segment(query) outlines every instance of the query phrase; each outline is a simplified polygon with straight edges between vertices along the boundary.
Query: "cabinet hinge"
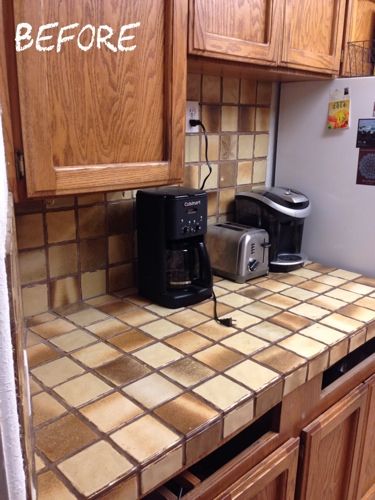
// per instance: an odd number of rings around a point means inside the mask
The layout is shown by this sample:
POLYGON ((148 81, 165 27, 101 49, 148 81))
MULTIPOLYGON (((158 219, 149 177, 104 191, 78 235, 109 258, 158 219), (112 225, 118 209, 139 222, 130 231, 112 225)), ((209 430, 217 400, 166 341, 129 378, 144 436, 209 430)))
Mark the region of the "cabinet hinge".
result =
POLYGON ((23 179, 25 176, 25 171, 24 156, 23 151, 17 150, 15 153, 15 161, 17 176, 18 179, 23 179))

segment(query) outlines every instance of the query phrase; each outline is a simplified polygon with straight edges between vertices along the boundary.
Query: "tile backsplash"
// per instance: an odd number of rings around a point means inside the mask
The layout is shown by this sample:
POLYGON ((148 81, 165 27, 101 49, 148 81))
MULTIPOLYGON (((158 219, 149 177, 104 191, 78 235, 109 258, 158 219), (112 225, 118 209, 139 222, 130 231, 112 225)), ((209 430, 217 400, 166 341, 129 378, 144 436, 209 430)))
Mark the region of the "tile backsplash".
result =
MULTIPOLYGON (((19 253, 19 261, 24 311, 26 317, 103 294, 134 288, 136 284, 136 258, 135 191, 119 191, 24 202, 16 205, 16 219, 19 253)), ((249 189, 253 184, 264 184, 266 174, 270 111, 272 92, 272 83, 204 75, 190 74, 188 78, 187 100, 199 101, 202 121, 206 128, 208 136, 208 154, 213 170, 205 185, 208 195, 208 209, 209 223, 228 220, 231 216, 235 191, 249 189)), ((198 188, 209 171, 205 163, 205 147, 204 134, 186 134, 184 186, 198 188)))

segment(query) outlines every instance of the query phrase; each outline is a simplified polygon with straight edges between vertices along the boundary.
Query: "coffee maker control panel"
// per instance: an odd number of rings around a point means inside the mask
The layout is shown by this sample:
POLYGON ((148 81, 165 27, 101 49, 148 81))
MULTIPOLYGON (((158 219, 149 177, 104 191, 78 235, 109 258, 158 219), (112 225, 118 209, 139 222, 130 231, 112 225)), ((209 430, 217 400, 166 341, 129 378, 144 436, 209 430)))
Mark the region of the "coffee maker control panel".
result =
POLYGON ((184 239, 190 237, 204 235, 207 230, 207 196, 205 192, 199 192, 199 194, 192 196, 170 199, 168 201, 168 221, 167 232, 169 238, 178 239, 184 239))

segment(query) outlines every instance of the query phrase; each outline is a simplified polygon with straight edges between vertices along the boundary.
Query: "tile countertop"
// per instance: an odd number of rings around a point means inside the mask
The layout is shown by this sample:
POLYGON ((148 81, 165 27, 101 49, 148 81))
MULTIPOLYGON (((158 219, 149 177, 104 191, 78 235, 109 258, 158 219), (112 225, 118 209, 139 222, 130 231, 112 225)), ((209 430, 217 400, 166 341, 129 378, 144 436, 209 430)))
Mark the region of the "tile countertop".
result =
POLYGON ((241 285, 222 279, 215 279, 219 315, 230 316, 236 321, 235 328, 222 327, 212 319, 213 302, 207 301, 188 308, 176 310, 162 308, 135 296, 121 298, 107 295, 28 319, 27 339, 34 426, 39 499, 104 498, 135 498, 145 494, 162 482, 212 450, 280 401, 285 395, 312 378, 375 335, 375 281, 350 272, 312 264, 288 274, 273 274, 241 285))

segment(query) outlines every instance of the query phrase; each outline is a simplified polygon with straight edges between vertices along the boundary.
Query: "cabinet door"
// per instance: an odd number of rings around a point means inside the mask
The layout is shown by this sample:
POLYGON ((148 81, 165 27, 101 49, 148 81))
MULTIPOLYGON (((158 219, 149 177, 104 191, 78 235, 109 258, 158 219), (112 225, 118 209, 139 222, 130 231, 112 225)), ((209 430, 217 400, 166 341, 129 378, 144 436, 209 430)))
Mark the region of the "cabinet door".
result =
POLYGON ((33 46, 16 54, 18 71, 24 155, 26 168, 28 195, 34 196, 110 190, 180 182, 182 176, 185 112, 187 34, 187 0, 47 0, 14 0, 15 24, 26 22, 32 26, 33 46), (35 38, 41 25, 57 22, 58 26, 52 26, 43 32, 44 37, 52 37, 41 42, 42 47, 52 47, 51 50, 37 51, 35 38), (57 52, 57 36, 61 28, 75 23, 79 25, 62 33, 65 37, 74 35, 74 39, 63 44, 60 53, 57 52), (123 33, 125 37, 133 37, 122 42, 121 47, 129 50, 119 50, 119 33, 122 26, 138 23, 123 33), (96 36, 106 37, 111 29, 114 33, 109 42, 117 51, 100 42, 96 36), (86 26, 79 43, 88 50, 81 50, 77 44, 78 34, 86 26), (134 51, 128 49, 136 44, 134 51))
POLYGON ((302 431, 301 444, 303 452, 302 475, 299 479, 300 483, 300 494, 299 498, 309 500, 320 500, 324 499, 335 500, 352 500, 354 496, 358 474, 358 464, 366 405, 366 396, 367 390, 365 386, 361 385, 320 416, 302 431))
POLYGON ((257 62, 276 63, 277 55, 277 44, 279 40, 282 20, 282 0, 190 0, 190 52, 197 54, 224 59, 233 59, 248 62, 257 62))
POLYGON ((341 52, 346 0, 285 0, 283 42, 281 63, 286 66, 322 72, 337 73, 340 65, 341 52))
POLYGON ((294 498, 298 456, 299 438, 292 438, 261 462, 225 491, 218 496, 217 499, 228 500, 240 499, 245 500, 293 500, 294 498))
POLYGON ((363 436, 363 450, 360 471, 359 479, 358 498, 375 499, 375 374, 366 382, 368 389, 368 410, 365 428, 363 436))

